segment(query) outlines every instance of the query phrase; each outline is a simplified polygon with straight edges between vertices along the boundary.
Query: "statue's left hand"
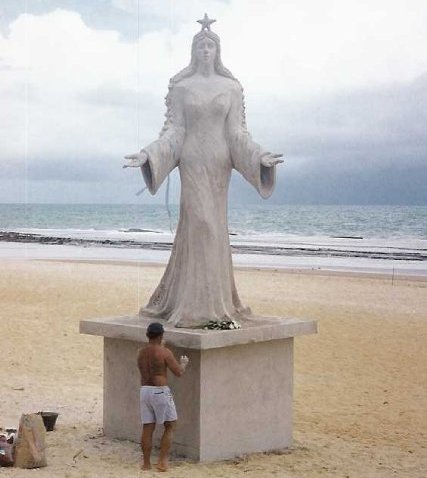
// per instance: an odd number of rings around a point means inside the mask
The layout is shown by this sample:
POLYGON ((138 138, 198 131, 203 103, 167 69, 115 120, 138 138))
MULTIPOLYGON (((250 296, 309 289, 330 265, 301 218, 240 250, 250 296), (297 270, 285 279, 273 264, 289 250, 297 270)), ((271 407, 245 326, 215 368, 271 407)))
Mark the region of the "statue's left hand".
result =
POLYGON ((282 163, 285 161, 283 159, 279 159, 284 155, 282 154, 276 154, 268 152, 261 157, 261 164, 266 167, 271 167, 276 165, 277 164, 282 163))

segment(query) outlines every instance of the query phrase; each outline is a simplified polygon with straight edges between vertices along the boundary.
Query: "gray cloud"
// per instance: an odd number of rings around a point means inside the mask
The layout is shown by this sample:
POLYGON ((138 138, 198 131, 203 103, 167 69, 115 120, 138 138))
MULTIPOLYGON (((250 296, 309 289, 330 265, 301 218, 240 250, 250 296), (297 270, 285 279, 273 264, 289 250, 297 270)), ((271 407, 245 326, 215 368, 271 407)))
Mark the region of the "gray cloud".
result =
MULTIPOLYGON (((279 120, 269 129, 261 125, 267 122, 268 113, 276 110, 277 104, 272 104, 268 107, 256 104, 254 114, 247 119, 253 123, 257 138, 267 147, 285 153, 286 163, 279 167, 277 188, 271 199, 273 203, 290 203, 397 204, 401 203, 418 204, 427 204, 427 141, 425 133, 427 129, 427 80, 424 76, 410 84, 393 86, 386 89, 370 89, 344 92, 309 103, 281 104, 279 120)), ((88 183, 96 181, 122 182, 124 176, 119 157, 87 158, 69 156, 41 161, 31 157, 26 168, 27 177, 34 181, 58 180, 88 183)), ((135 93, 107 87, 99 90, 86 92, 82 97, 85 101, 113 106, 134 107, 135 93)), ((232 203, 259 202, 258 195, 241 179, 234 174, 230 194, 232 203)), ((148 121, 161 125, 159 99, 148 95, 141 98, 141 109, 148 121)), ((8 167, 3 164, 0 173, 4 177, 18 177, 22 168, 8 167)), ((175 183, 174 201, 178 200, 178 188, 175 183)))
MULTIPOLYGON (((380 204, 427 204, 427 92, 427 74, 410 83, 385 87, 344 91, 309 102, 301 103, 256 102, 252 119, 257 138, 267 148, 285 153, 285 165, 279 166, 277 188, 271 199, 273 203, 380 204), (282 112, 277 115, 277 108, 282 112)), ((230 194, 233 203, 260 202, 255 192, 239 178, 234 177, 230 194)))
MULTIPOLYGON (((383 168, 378 168, 351 173, 340 170, 330 175, 320 166, 309 164, 302 172, 289 171, 286 166, 282 166, 273 195, 268 201, 272 204, 344 204, 349 205, 362 204, 404 204, 423 205, 427 204, 427 166, 421 165, 403 169, 383 168)), ((263 202, 255 190, 236 174, 233 178, 230 190, 230 203, 235 204, 258 204, 263 202)))
POLYGON ((305 103, 271 103, 263 110, 262 104, 255 105, 263 117, 258 116, 258 128, 257 133, 294 160, 302 158, 321 162, 324 167, 332 170, 371 167, 392 161, 408 165, 423 162, 427 156, 427 75, 423 75, 415 82, 383 88, 344 91, 305 103), (272 125, 268 118, 269 114, 278 119, 272 125), (282 112, 273 116, 274 109, 282 112))
POLYGON ((119 31, 121 38, 130 41, 135 41, 139 32, 147 33, 165 28, 165 25, 171 26, 171 18, 177 26, 184 21, 193 21, 193 16, 203 14, 207 3, 213 5, 229 4, 229 0, 211 0, 200 7, 196 4, 186 4, 181 5, 177 1, 172 10, 170 0, 139 0, 139 25, 137 16, 138 8, 138 0, 60 0, 14 0, 2 3, 0 13, 0 31, 7 34, 9 30, 9 23, 16 19, 20 14, 27 13, 37 15, 45 14, 59 8, 66 10, 79 12, 86 24, 91 27, 102 30, 117 30, 119 25, 119 31))
POLYGON ((92 0, 90 1, 82 0, 44 0, 12 0, 14 1, 3 2, 1 6, 0 25, 0 29, 7 35, 9 24, 20 15, 26 12, 30 14, 39 15, 48 13, 59 8, 74 11, 78 11, 87 24, 100 29, 117 29, 117 25, 121 24, 121 31, 124 37, 128 36, 134 39, 137 31, 137 22, 128 12, 113 7, 110 2, 103 0, 92 0))
POLYGON ((24 179, 32 181, 37 181, 52 180, 76 182, 85 182, 109 180, 114 179, 121 170, 121 163, 119 158, 112 157, 102 158, 86 158, 76 157, 71 154, 64 157, 59 157, 55 159, 51 159, 32 157, 11 163, 3 162, 0 167, 0 178, 7 179, 24 179))
MULTIPOLYGON (((6 86, 0 85, 0 100, 24 100, 24 98, 26 102, 32 102, 38 99, 39 97, 37 90, 33 85, 29 85, 22 81, 16 81, 16 83, 7 85, 6 86)), ((4 68, 9 71, 13 68, 4 68)), ((2 69, 0 65, 0 72, 2 69)))
POLYGON ((103 85, 102 87, 85 91, 79 94, 77 99, 88 104, 98 106, 117 107, 130 108, 134 110, 138 107, 140 111, 146 112, 151 116, 150 112, 158 112, 159 108, 159 103, 162 104, 162 99, 151 94, 142 93, 132 90, 117 87, 113 85, 103 85))
MULTIPOLYGON (((257 84, 255 71, 254 78, 248 77, 256 87, 257 95, 249 94, 247 100, 247 121, 254 138, 267 148, 285 154, 286 162, 278 171, 278 185, 271 201, 302 203, 324 202, 365 203, 369 202, 410 203, 426 203, 427 115, 427 73, 413 82, 355 89, 342 89, 317 97, 295 100, 283 99, 281 87, 270 87, 267 78, 264 84, 257 84)), ((65 101, 57 104, 55 96, 50 97, 48 89, 42 94, 35 87, 18 81, 5 83, 1 94, 11 109, 4 117, 8 120, 14 116, 17 123, 23 124, 23 114, 12 100, 22 99, 26 88, 27 99, 34 102, 29 111, 30 140, 28 164, 19 159, 23 146, 21 125, 12 133, 6 130, 0 136, 10 147, 0 152, 0 176, 9 180, 26 177, 33 185, 36 192, 49 182, 68 183, 77 190, 90 192, 93 182, 118 183, 124 178, 119 155, 131 152, 136 144, 155 139, 163 121, 164 108, 162 95, 144 93, 137 95, 135 91, 117 87, 112 79, 106 78, 107 83, 98 88, 82 91, 85 83, 72 88, 65 101), (13 165, 7 161, 14 152, 13 165)), ((120 29, 121 34, 134 42, 137 31, 137 25, 131 1, 79 1, 35 0, 27 3, 30 13, 46 13, 59 6, 79 12, 87 25, 97 28, 120 29)), ((162 6, 155 0, 155 8, 144 10, 151 2, 142 0, 141 32, 168 27, 169 12, 162 12, 162 6)), ((233 201, 258 202, 257 194, 237 176, 233 181, 231 195, 233 201)), ((0 22, 9 21, 25 10, 25 1, 17 0, 1 6, 3 15, 0 22)), ((43 89, 46 83, 41 80, 37 87, 43 89)), ((179 11, 179 21, 184 21, 183 13, 179 11)), ((0 69, 8 66, 0 60, 0 69)), ((164 94, 168 91, 165 81, 164 94)), ((123 84, 132 85, 132 80, 123 84)))

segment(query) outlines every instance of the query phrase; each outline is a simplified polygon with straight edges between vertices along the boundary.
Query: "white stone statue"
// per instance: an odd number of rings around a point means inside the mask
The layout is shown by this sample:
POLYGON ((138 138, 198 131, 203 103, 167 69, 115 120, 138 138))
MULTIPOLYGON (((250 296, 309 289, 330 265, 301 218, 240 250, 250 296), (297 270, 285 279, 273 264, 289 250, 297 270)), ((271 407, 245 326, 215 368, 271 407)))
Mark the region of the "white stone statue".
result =
POLYGON ((180 216, 170 259, 160 283, 147 304, 140 312, 142 316, 164 320, 177 327, 202 327, 209 321, 240 320, 250 317, 251 311, 240 302, 234 280, 227 220, 227 198, 230 179, 233 168, 240 172, 246 180, 252 184, 263 198, 270 197, 275 183, 275 165, 281 162, 281 155, 264 151, 251 137, 246 128, 243 91, 240 83, 221 62, 219 37, 209 29, 212 21, 206 16, 200 21, 203 29, 193 38, 190 64, 171 79, 166 100, 167 111, 165 124, 158 139, 142 149, 140 153, 124 156, 128 160, 124 167, 141 167, 143 176, 150 193, 155 194, 166 177, 175 167, 179 168, 181 183, 180 216))

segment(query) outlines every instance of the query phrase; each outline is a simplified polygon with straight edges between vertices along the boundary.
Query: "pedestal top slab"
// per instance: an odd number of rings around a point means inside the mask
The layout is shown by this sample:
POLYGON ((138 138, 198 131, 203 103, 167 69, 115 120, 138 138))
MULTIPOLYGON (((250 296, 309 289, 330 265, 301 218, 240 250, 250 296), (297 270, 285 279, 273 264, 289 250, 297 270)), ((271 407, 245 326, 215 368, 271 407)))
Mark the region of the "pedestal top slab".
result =
MULTIPOLYGON (((176 347, 203 350, 252 343, 283 339, 301 335, 313 334, 317 332, 317 324, 315 320, 276 317, 267 317, 256 316, 244 322, 241 329, 229 330, 209 330, 180 328, 170 327, 165 323, 165 339, 167 343, 176 347)), ((117 317, 82 320, 80 324, 80 333, 141 342, 147 342, 145 332, 149 323, 156 320, 137 316, 123 316, 117 317)))

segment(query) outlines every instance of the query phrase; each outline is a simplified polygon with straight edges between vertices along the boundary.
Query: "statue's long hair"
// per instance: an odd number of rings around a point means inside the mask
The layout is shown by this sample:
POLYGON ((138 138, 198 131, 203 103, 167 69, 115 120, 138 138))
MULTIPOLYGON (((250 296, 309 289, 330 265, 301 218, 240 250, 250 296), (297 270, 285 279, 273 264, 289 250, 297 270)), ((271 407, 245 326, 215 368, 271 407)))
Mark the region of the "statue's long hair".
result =
POLYGON ((189 65, 183 69, 171 78, 169 84, 169 90, 165 100, 166 108, 167 106, 166 119, 164 125, 161 131, 160 136, 164 133, 173 122, 174 113, 171 107, 171 92, 173 88, 178 82, 195 74, 197 69, 197 65, 196 48, 199 41, 207 38, 211 39, 216 44, 216 53, 214 61, 214 69, 217 74, 231 79, 237 82, 242 90, 243 106, 241 113, 242 117, 241 119, 243 128, 246 132, 246 126, 245 109, 242 85, 223 64, 221 58, 220 39, 218 35, 209 30, 202 30, 193 37, 191 52, 191 57, 189 65))
POLYGON ((196 49, 198 42, 206 38, 212 39, 216 46, 216 54, 214 62, 214 69, 216 73, 222 76, 238 81, 232 74, 222 63, 220 45, 220 39, 218 35, 211 31, 207 30, 202 30, 193 37, 190 64, 170 79, 170 86, 174 85, 180 81, 195 74, 197 67, 196 49))

